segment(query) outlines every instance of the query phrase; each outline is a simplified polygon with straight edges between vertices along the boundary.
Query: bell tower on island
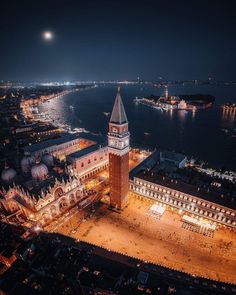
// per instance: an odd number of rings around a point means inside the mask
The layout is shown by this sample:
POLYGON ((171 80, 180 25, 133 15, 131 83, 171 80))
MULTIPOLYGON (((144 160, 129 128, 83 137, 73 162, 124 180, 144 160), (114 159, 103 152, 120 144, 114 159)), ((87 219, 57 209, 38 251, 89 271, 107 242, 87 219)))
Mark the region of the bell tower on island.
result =
POLYGON ((126 204, 128 200, 129 184, 129 140, 130 134, 128 130, 128 123, 125 111, 120 94, 120 86, 118 89, 109 124, 108 140, 109 154, 109 170, 110 192, 110 205, 118 209, 123 209, 126 204))

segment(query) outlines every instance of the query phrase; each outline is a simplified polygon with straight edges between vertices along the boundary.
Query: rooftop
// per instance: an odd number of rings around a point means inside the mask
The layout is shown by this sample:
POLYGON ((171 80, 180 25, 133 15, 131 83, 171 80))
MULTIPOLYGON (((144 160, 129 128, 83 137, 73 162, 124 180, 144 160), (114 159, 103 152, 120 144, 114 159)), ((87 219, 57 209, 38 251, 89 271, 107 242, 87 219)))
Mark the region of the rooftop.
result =
POLYGON ((112 112, 110 120, 111 123, 115 123, 119 124, 128 123, 125 111, 122 100, 120 94, 120 90, 118 87, 118 90, 115 101, 112 112))
POLYGON ((74 134, 64 133, 61 137, 57 138, 49 139, 45 141, 40 142, 26 147, 25 150, 29 152, 33 153, 40 150, 45 149, 46 149, 53 146, 58 145, 77 139, 81 138, 93 141, 97 143, 101 143, 105 141, 105 138, 100 135, 97 135, 89 133, 86 133, 82 132, 84 133, 74 134))
POLYGON ((168 151, 161 151, 161 158, 163 158, 167 160, 168 162, 168 160, 177 162, 179 163, 186 159, 186 156, 182 154, 168 151))
POLYGON ((32 196, 33 194, 35 198, 38 199, 40 198, 40 193, 47 193, 47 192, 51 186, 52 187, 55 185, 56 179, 60 182, 61 182, 64 180, 66 183, 69 179, 69 175, 68 174, 64 172, 60 174, 55 172, 56 171, 49 171, 52 173, 49 173, 48 177, 43 181, 38 182, 40 181, 33 180, 30 178, 31 179, 26 182, 25 181, 22 185, 32 196))
POLYGON ((178 191, 210 201, 218 204, 224 206, 226 206, 235 210, 236 208, 235 203, 231 198, 216 192, 201 187, 201 188, 195 185, 187 183, 178 179, 179 180, 173 180, 165 176, 165 177, 155 172, 154 173, 150 171, 139 171, 135 176, 135 177, 164 186, 178 191))
MULTIPOLYGON (((147 181, 171 188, 184 193, 190 194, 197 197, 234 209, 236 209, 235 198, 235 189, 232 188, 232 185, 227 186, 223 186, 219 188, 211 186, 211 182, 215 179, 212 177, 203 175, 193 169, 188 167, 183 169, 177 167, 168 160, 163 162, 160 159, 160 151, 156 151, 152 154, 137 166, 130 172, 130 177, 131 179, 135 177, 143 179, 147 181)), ((167 151, 162 151, 161 154, 168 158, 178 162, 184 160, 185 156, 184 155, 167 151)))
POLYGON ((104 141, 102 145, 102 143, 98 143, 90 146, 81 150, 77 151, 73 153, 68 156, 71 159, 77 159, 94 152, 100 148, 102 148, 106 146, 107 146, 107 141, 105 141, 105 143, 104 141))
POLYGON ((63 136, 58 138, 48 139, 48 140, 37 143, 30 146, 25 147, 25 151, 27 151, 33 153, 40 150, 49 148, 50 147, 55 145, 59 145, 64 143, 67 142, 77 139, 80 137, 82 137, 77 134, 63 134, 63 136))
POLYGON ((138 165, 130 171, 130 178, 133 178, 138 173, 146 169, 150 170, 151 169, 154 167, 159 159, 159 155, 160 156, 158 151, 155 151, 148 157, 138 165))

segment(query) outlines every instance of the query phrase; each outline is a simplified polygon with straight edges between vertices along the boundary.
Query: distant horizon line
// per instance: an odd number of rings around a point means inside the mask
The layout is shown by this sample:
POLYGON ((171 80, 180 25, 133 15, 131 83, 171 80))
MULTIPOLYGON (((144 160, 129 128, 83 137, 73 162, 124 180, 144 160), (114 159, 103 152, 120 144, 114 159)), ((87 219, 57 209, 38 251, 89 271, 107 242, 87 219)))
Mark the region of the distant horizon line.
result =
POLYGON ((24 79, 26 80, 8 79, 2 79, 0 80, 0 84, 7 83, 16 83, 21 84, 19 83, 25 84, 23 83, 34 84, 50 84, 55 83, 67 85, 79 83, 112 83, 110 84, 117 83, 126 84, 133 83, 137 83, 135 84, 142 83, 171 83, 175 82, 182 83, 190 82, 194 83, 203 82, 215 83, 219 82, 224 83, 236 83, 236 78, 235 80, 231 79, 223 80, 225 79, 216 79, 212 78, 202 79, 165 79, 161 78, 163 79, 99 79, 80 79, 82 80, 74 79, 57 79, 59 80, 53 79, 42 79, 30 80, 24 79))

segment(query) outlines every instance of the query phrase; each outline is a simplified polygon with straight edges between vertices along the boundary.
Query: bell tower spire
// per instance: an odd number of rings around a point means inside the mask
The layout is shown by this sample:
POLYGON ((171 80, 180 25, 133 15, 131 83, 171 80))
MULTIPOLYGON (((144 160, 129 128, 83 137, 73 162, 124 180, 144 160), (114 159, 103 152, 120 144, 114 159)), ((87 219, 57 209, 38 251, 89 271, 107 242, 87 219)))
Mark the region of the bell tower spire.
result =
POLYGON ((120 94, 120 87, 118 87, 117 93, 114 104, 109 124, 108 142, 109 152, 109 169, 110 191, 110 205, 118 209, 122 209, 126 204, 128 200, 129 182, 129 139, 128 122, 122 100, 120 94))
POLYGON ((121 124, 128 123, 125 111, 122 100, 120 94, 120 87, 118 87, 117 92, 116 98, 115 101, 112 112, 110 120, 110 124, 111 123, 121 124))

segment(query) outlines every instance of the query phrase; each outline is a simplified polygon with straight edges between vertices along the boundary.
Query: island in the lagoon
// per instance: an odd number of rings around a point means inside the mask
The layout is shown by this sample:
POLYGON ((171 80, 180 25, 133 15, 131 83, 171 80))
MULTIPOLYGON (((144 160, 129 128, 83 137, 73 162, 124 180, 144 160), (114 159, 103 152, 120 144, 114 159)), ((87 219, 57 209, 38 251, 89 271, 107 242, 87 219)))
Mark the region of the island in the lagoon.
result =
POLYGON ((215 100, 215 97, 211 95, 198 94, 194 94, 186 95, 187 94, 170 96, 168 95, 168 91, 166 88, 164 96, 159 96, 151 94, 151 95, 140 98, 136 98, 133 100, 137 103, 145 104, 157 109, 167 110, 171 110, 175 109, 180 110, 190 110, 195 111, 198 109, 203 109, 208 108, 212 106, 215 100))

